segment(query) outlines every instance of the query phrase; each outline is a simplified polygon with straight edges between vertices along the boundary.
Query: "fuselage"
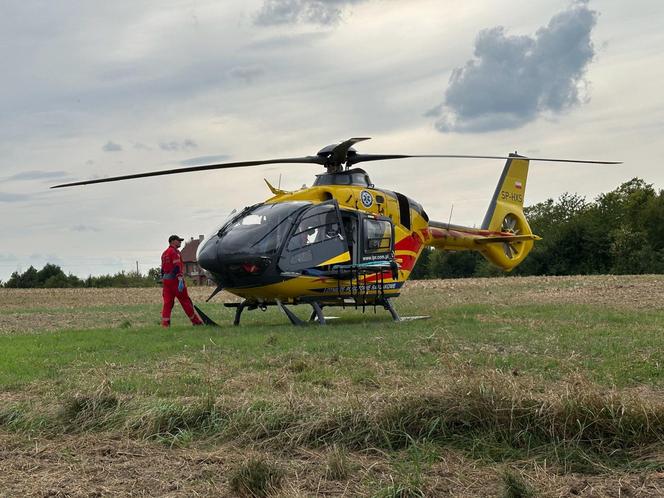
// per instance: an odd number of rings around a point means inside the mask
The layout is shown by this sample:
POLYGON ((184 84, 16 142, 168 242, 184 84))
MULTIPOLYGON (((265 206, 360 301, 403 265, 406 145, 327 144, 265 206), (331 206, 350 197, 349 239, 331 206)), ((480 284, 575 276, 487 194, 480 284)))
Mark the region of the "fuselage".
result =
POLYGON ((234 216, 201 245, 198 256, 199 264, 211 274, 214 280, 226 290, 250 301, 271 302, 278 299, 284 302, 316 301, 333 305, 351 297, 369 304, 379 298, 397 296, 403 284, 408 278, 422 250, 431 238, 427 215, 418 203, 399 193, 375 188, 364 171, 356 169, 341 173, 319 175, 314 186, 289 193, 272 188, 275 195, 261 204, 247 208, 234 216))

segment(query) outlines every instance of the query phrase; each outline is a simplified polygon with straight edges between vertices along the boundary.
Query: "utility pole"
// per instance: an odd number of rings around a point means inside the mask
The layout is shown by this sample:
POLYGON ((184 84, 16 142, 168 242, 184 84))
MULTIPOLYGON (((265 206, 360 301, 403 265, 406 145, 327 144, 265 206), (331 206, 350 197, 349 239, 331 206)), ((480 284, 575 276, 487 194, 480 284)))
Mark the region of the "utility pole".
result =
POLYGON ((136 261, 136 273, 138 277, 139 274, 139 268, 138 261, 136 261))

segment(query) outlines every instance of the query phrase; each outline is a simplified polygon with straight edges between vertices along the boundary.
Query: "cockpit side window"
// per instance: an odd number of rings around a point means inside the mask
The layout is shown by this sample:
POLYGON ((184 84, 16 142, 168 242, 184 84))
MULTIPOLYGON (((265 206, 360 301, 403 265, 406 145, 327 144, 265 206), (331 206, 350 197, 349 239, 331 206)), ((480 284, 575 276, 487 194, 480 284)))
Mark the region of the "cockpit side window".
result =
POLYGON ((310 203, 294 201, 290 202, 257 205, 247 208, 224 224, 217 234, 219 238, 220 250, 228 256, 256 254, 263 255, 270 255, 277 252, 285 240, 298 216, 310 203))

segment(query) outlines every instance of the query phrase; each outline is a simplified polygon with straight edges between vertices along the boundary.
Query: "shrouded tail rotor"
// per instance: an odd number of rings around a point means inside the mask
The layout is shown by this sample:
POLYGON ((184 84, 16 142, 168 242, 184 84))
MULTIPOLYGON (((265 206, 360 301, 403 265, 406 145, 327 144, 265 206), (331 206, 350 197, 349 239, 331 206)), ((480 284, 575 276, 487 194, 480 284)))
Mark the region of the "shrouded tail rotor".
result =
MULTIPOLYGON (((510 213, 505 216, 501 225, 501 232, 516 235, 520 235, 519 222, 518 218, 513 214, 510 213)), ((518 257, 523 242, 503 242, 503 247, 506 257, 513 259, 518 257)))

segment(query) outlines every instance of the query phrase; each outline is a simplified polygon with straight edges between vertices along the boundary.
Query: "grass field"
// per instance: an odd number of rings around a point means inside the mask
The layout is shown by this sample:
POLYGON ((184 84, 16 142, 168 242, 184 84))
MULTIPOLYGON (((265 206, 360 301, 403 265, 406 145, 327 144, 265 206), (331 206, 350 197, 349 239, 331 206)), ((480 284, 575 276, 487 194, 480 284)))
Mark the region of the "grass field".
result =
MULTIPOLYGON (((430 320, 393 323, 385 311, 330 310, 326 313, 340 317, 325 326, 292 327, 277 310, 245 312, 241 327, 231 327, 232 313, 218 304, 233 297, 221 295, 201 307, 224 327, 192 328, 178 307, 170 330, 159 329, 160 289, 0 290, 0 496, 210 495, 233 496, 663 496, 664 488, 664 276, 596 277, 482 279, 411 282, 395 304, 402 315, 431 314, 430 320)), ((203 303, 211 289, 190 289, 196 303, 203 303)))

